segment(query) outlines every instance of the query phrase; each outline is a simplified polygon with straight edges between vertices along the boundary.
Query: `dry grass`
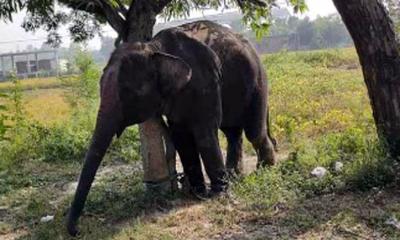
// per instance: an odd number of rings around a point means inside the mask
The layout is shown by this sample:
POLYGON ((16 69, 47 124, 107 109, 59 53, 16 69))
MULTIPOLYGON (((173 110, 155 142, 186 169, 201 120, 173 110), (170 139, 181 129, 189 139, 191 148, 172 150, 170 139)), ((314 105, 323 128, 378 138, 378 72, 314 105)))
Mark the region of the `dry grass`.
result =
POLYGON ((64 95, 63 97, 64 91, 61 89, 49 89, 45 90, 36 90, 25 92, 23 100, 24 102, 24 107, 27 114, 30 119, 40 122, 44 124, 52 124, 65 121, 69 118, 70 114, 70 109, 69 105, 65 102, 64 95))
MULTIPOLYGON (((62 86, 62 82, 56 77, 51 77, 47 78, 37 78, 25 79, 21 80, 21 88, 24 90, 43 89, 52 88, 56 88, 62 86)), ((6 91, 11 90, 13 86, 12 82, 0 82, 0 91, 6 91)))

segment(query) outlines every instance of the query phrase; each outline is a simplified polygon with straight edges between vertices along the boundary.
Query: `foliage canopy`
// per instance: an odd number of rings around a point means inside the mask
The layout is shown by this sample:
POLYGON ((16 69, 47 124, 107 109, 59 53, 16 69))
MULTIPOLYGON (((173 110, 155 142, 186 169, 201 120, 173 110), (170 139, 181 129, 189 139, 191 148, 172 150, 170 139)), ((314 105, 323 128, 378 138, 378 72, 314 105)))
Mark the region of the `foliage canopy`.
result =
MULTIPOLYGON (((48 42, 56 45, 61 42, 61 37, 58 31, 61 26, 67 26, 71 36, 72 40, 79 42, 93 38, 97 34, 101 33, 101 25, 108 23, 121 36, 123 30, 123 26, 131 19, 130 14, 139 1, 125 0, 0 0, 0 19, 7 21, 13 21, 13 14, 22 11, 26 11, 26 16, 22 27, 28 31, 35 31, 39 29, 43 29, 48 32, 48 42)), ((191 10, 219 9, 238 8, 243 12, 243 21, 256 32, 256 36, 260 37, 264 34, 270 25, 271 19, 271 8, 277 5, 278 0, 152 0, 145 3, 152 6, 151 10, 154 14, 167 19, 185 17, 189 16, 191 10)), ((301 12, 306 10, 305 0, 291 0, 286 1, 293 6, 295 12, 301 12)))

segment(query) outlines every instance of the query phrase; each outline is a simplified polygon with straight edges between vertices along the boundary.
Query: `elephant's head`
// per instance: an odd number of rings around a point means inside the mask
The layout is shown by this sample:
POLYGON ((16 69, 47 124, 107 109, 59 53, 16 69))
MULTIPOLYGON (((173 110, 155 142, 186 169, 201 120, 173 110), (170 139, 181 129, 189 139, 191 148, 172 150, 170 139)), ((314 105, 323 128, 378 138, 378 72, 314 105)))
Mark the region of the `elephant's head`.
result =
POLYGON ((143 122, 157 114, 160 114, 161 108, 167 99, 174 95, 188 83, 191 77, 191 69, 188 64, 178 57, 155 50, 147 44, 137 43, 135 44, 125 44, 115 51, 106 69, 105 74, 108 68, 115 68, 116 72, 116 79, 103 78, 102 83, 102 107, 107 108, 107 104, 118 104, 121 111, 122 120, 121 127, 143 122), (115 90, 115 95, 112 100, 106 95, 110 92, 110 88, 115 90), (119 103, 112 103, 114 101, 119 103))
POLYGON ((191 77, 191 68, 180 58, 161 52, 155 51, 143 44, 140 50, 128 51, 121 60, 121 65, 119 71, 118 83, 121 103, 127 123, 128 124, 140 123, 151 117, 159 111, 164 101, 175 94, 188 83, 191 77))
POLYGON ((95 129, 90 147, 86 155, 84 167, 83 167, 73 203, 69 212, 67 227, 68 231, 72 236, 77 234, 76 223, 81 213, 86 199, 98 167, 114 135, 120 135, 126 126, 142 122, 160 113, 164 101, 178 92, 191 80, 191 69, 188 64, 178 57, 157 51, 148 44, 137 43, 135 44, 124 44, 117 49, 113 54, 105 70, 101 79, 101 101, 95 129))

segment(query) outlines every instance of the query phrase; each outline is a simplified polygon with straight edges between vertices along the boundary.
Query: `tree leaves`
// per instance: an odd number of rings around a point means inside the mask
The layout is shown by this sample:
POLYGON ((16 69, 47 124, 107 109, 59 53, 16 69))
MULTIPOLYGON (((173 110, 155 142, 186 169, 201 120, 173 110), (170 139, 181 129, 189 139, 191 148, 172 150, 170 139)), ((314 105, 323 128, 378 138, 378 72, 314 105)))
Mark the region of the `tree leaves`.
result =
MULTIPOLYGON (((24 9, 27 11, 27 16, 22 26, 28 31, 35 31, 40 28, 48 32, 48 42, 54 45, 60 44, 61 38, 57 31, 60 26, 67 25, 73 40, 76 41, 84 41, 92 38, 101 31, 101 25, 107 22, 113 26, 116 31, 121 31, 119 20, 124 24, 127 18, 127 11, 130 5, 135 4, 134 0, 29 0, 0 0, 0 19, 12 21, 12 14, 20 11, 24 9), (57 11, 54 9, 56 3, 74 10, 70 12, 57 11)), ((199 10, 229 8, 239 8, 243 14, 243 22, 256 33, 257 38, 260 38, 267 33, 272 21, 271 14, 271 9, 276 6, 276 0, 172 0, 162 11, 161 16, 168 20, 176 18, 188 17, 192 10, 199 10)), ((293 7, 295 12, 303 12, 307 10, 305 0, 287 0, 293 7)), ((148 0, 150 4, 156 5, 164 0, 148 0)))
POLYGON ((91 15, 85 12, 81 11, 77 11, 72 14, 71 26, 69 28, 73 41, 77 42, 81 42, 94 37, 101 29, 99 22, 91 15))
MULTIPOLYGON (((277 6, 276 0, 174 0, 163 11, 162 15, 165 19, 169 20, 173 18, 177 18, 188 17, 191 10, 196 10, 219 9, 222 7, 227 8, 239 8, 243 14, 243 22, 254 31, 258 39, 267 34, 272 21, 271 14, 272 8, 277 6)), ((293 7, 295 12, 304 12, 308 9, 304 0, 288 0, 293 7)))
POLYGON ((290 0, 290 3, 293 7, 295 13, 299 13, 298 12, 302 13, 308 10, 307 6, 305 2, 305 0, 290 0))
POLYGON ((4 18, 5 19, 10 21, 14 20, 12 18, 12 14, 17 12, 21 10, 23 7, 23 2, 20 0, 0 0, 0 19, 4 18))

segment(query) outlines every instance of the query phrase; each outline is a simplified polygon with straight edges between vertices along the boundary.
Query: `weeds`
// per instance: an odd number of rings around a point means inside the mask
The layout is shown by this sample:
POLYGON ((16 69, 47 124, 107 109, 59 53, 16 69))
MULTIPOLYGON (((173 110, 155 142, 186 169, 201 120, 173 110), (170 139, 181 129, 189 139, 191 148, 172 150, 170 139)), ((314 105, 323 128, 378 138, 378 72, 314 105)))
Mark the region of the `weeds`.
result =
POLYGON ((7 108, 5 104, 2 103, 2 101, 4 101, 7 99, 8 95, 1 93, 0 94, 0 141, 4 141, 5 139, 5 134, 8 128, 7 124, 6 123, 7 116, 6 115, 7 108))

